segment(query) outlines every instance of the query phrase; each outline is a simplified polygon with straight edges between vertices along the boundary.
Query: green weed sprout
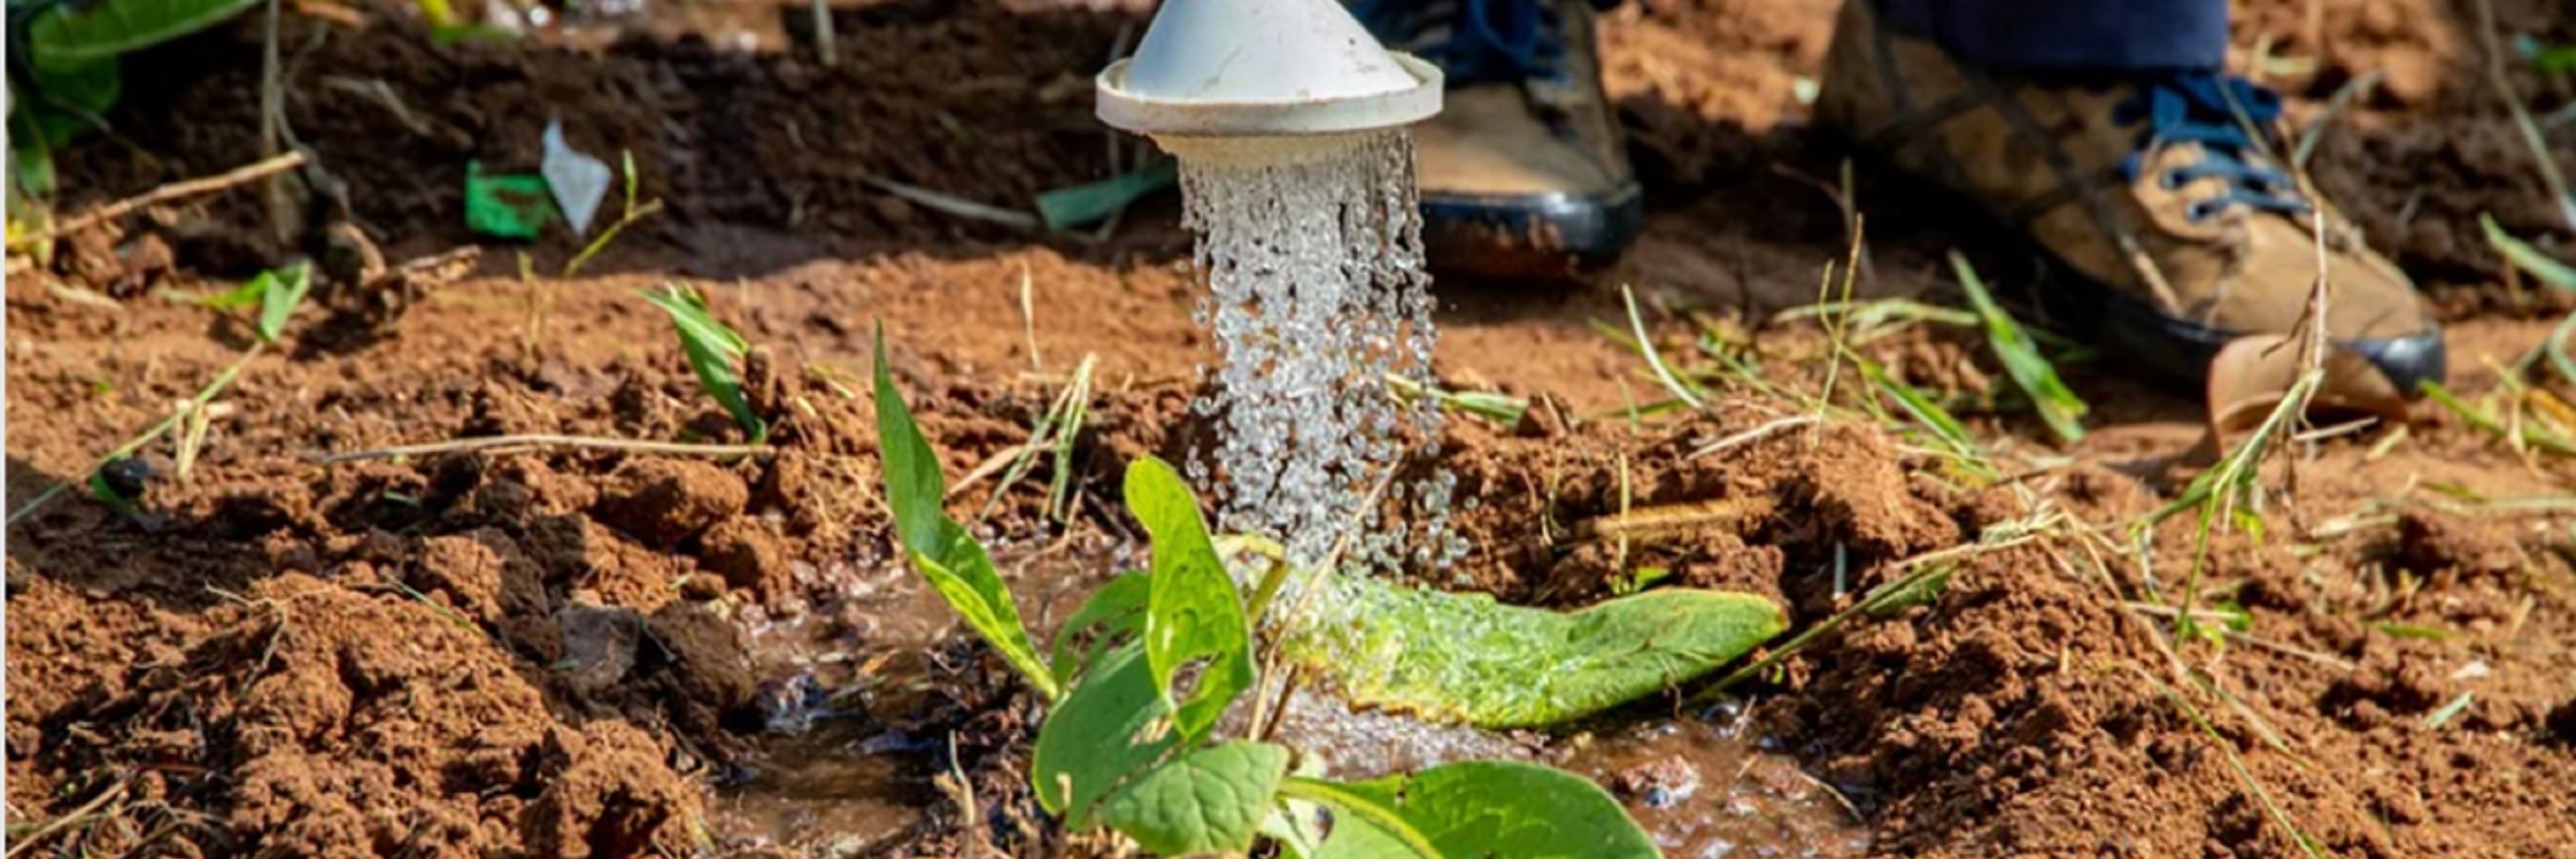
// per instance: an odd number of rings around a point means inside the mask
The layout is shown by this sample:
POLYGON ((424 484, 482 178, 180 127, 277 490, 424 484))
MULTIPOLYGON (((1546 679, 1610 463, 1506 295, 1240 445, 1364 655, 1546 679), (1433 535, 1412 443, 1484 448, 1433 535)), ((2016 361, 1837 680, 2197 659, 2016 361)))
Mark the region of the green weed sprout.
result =
MULTIPOLYGON (((1319 859, 1575 856, 1653 859, 1657 848, 1609 795, 1587 779, 1543 766, 1513 762, 1460 762, 1368 781, 1342 782, 1291 772, 1292 750, 1270 741, 1216 736, 1219 715, 1260 681, 1254 621, 1269 610, 1280 565, 1246 604, 1205 526, 1197 501, 1172 466, 1150 456, 1132 463, 1123 482, 1126 503, 1151 537, 1152 569, 1121 576, 1087 599, 1042 656, 986 551, 941 507, 946 488, 938 460, 891 380, 880 333, 874 375, 875 405, 889 508, 910 563, 1050 706, 1039 731, 1029 777, 1038 802, 1074 831, 1112 829, 1157 856, 1244 855, 1265 839, 1284 856, 1319 859), (1329 830, 1318 826, 1318 810, 1332 816, 1329 830)), ((1396 662, 1422 669, 1400 677, 1399 691, 1430 696, 1449 690, 1422 683, 1480 677, 1496 682, 1562 669, 1598 688, 1605 678, 1652 676, 1655 690, 1682 679, 1719 650, 1731 658, 1778 631, 1779 608, 1751 597, 1669 589, 1567 615, 1424 595, 1366 577, 1319 579, 1362 583, 1363 602, 1384 611, 1373 635, 1455 627, 1422 624, 1465 622, 1511 627, 1554 617, 1497 650, 1478 650, 1495 634, 1411 648, 1396 662), (1682 600, 1758 602, 1759 619, 1724 641, 1680 635, 1694 625, 1682 600), (1588 643, 1588 665, 1549 652, 1588 643), (1640 648, 1660 635, 1671 648, 1640 648)))
POLYGON ((574 277, 586 264, 609 245, 628 227, 660 212, 664 203, 658 198, 638 203, 639 181, 634 160, 631 150, 622 150, 623 199, 620 217, 585 245, 564 267, 562 276, 567 279, 574 277))
POLYGON ((2088 411, 2088 405, 2063 384, 2051 363, 2041 355, 2031 336, 1994 300, 1976 272, 1964 257, 1954 251, 1948 256, 1975 310, 1984 322, 1991 348, 2013 381, 2030 398, 2043 421, 2062 442, 2080 441, 2084 434, 2081 419, 2088 411))
POLYGON ((239 377, 252 361, 273 347, 310 290, 309 266, 301 261, 262 274, 239 287, 205 300, 207 304, 220 307, 260 307, 256 323, 257 341, 164 419, 99 457, 76 479, 56 483, 7 515, 6 523, 15 524, 75 484, 85 486, 96 500, 131 513, 137 500, 116 487, 105 471, 111 464, 130 456, 175 430, 190 429, 183 436, 182 463, 195 459, 195 446, 202 442, 208 406, 239 377))
POLYGON ((742 390, 740 366, 748 352, 748 344, 738 333, 710 316, 703 296, 687 284, 667 284, 662 292, 647 292, 643 297, 669 314, 682 341, 683 348, 703 390, 727 410, 747 435, 749 444, 758 445, 766 442, 767 424, 763 418, 752 410, 742 390))

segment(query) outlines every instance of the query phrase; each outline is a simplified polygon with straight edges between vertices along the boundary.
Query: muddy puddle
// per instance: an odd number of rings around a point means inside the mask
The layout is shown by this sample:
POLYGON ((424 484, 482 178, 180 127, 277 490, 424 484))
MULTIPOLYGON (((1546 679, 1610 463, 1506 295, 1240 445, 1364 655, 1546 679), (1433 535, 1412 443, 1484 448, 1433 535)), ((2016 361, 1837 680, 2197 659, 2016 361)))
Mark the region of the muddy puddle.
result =
MULTIPOLYGON (((853 855, 907 831, 940 797, 920 762, 947 760, 951 739, 877 718, 916 709, 938 681, 942 660, 959 660, 958 637, 971 634, 936 596, 904 567, 888 561, 798 570, 814 599, 772 615, 758 608, 744 609, 744 624, 760 683, 762 726, 751 755, 733 765, 709 802, 710 823, 720 844, 734 850, 787 850, 799 855, 853 855)), ((1671 857, 1848 857, 1864 854, 1868 842, 1853 805, 1753 734, 1742 711, 1728 705, 1697 715, 1602 727, 1587 733, 1490 732, 1371 712, 1353 713, 1325 694, 1302 692, 1292 698, 1277 739, 1313 756, 1331 777, 1359 779, 1462 760, 1507 759, 1549 763, 1589 777, 1610 789, 1671 857)), ((996 562, 1022 596, 1020 609, 1034 629, 1050 630, 1113 571, 1141 564, 1142 555, 1112 547, 995 547, 996 562)))

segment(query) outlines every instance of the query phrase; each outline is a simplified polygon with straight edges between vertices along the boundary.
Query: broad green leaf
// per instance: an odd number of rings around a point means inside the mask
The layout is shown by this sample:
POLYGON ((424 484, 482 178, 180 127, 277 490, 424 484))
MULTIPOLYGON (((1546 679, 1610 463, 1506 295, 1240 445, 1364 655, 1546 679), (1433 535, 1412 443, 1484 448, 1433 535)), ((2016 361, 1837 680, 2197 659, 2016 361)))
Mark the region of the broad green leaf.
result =
POLYGON ((2525 242, 2506 233, 2489 215, 2481 214, 2480 223, 2490 244, 2513 265, 2531 274, 2545 285, 2563 291, 2576 292, 2576 267, 2551 257, 2525 242))
MULTIPOLYGON (((916 568, 950 606, 1036 688, 1048 698, 1058 698, 1062 687, 1037 652, 1005 585, 982 545, 943 512, 944 480, 937 457, 910 414, 888 371, 880 332, 874 383, 879 441, 887 495, 900 538, 916 568)), ((722 338, 708 334, 709 342, 720 342, 722 338)))
POLYGON ((2051 365, 2020 325, 1991 296, 1980 278, 1962 255, 1952 251, 1951 262, 1975 310, 1984 321, 1990 346, 2017 386, 2032 400, 2042 419, 2063 442, 2076 442, 2084 436, 2081 419, 2089 410, 2087 404, 2066 387, 2051 365))
POLYGON ((1555 859, 1657 859, 1661 855, 1650 838, 1604 790, 1586 779, 1547 767, 1518 762, 1474 761, 1441 765, 1409 777, 1398 775, 1360 783, 1336 783, 1294 778, 1283 786, 1285 793, 1324 804, 1335 812, 1333 829, 1313 854, 1313 859, 1555 859))
MULTIPOLYGON (((7 119, 10 153, 14 174, 7 179, 12 183, 13 204, 18 197, 39 201, 51 200, 57 186, 51 141, 37 120, 36 105, 25 103, 22 95, 13 89, 10 93, 10 107, 7 119)), ((17 207, 13 206, 11 214, 15 219, 17 207)))
POLYGON ((106 60, 210 27, 255 4, 259 0, 99 0, 87 3, 63 3, 46 10, 30 25, 27 48, 36 67, 69 68, 106 60))
POLYGON ((766 423, 750 406, 743 393, 738 368, 749 350, 746 342, 736 332, 714 319, 708 312, 701 295, 684 285, 672 284, 661 293, 645 293, 646 299, 667 312, 679 332, 684 351, 704 390, 732 415, 754 445, 766 441, 766 423))
POLYGON ((1144 615, 1150 595, 1150 573, 1130 572, 1116 577, 1089 598, 1061 627, 1055 635, 1050 660, 1059 683, 1069 683, 1110 648, 1141 633, 1144 615), (1088 635, 1091 643, 1076 654, 1075 648, 1088 635))
POLYGON ((1193 744, 1205 734, 1235 697, 1253 685, 1256 675, 1250 652, 1250 632, 1237 589, 1211 542, 1194 496, 1171 465, 1150 456, 1135 460, 1126 473, 1124 489, 1127 504, 1151 536, 1153 568, 1143 639, 1156 686, 1174 708, 1178 730, 1193 744), (1186 666, 1206 659, 1196 690, 1184 700, 1174 695, 1173 680, 1186 666))
POLYGON ((121 74, 118 62, 113 59, 61 67, 37 67, 31 71, 36 97, 51 106, 96 116, 104 113, 115 104, 121 93, 121 74))
POLYGON ((1145 195, 1172 185, 1177 175, 1176 161, 1162 159, 1147 167, 1095 182, 1044 192, 1037 196, 1036 205, 1046 228, 1065 229, 1099 221, 1145 195))
POLYGON ((1284 644, 1282 656, 1333 679, 1352 704, 1412 713, 1425 718, 1497 728, 1546 726, 1582 718, 1683 684, 1733 660, 1778 634, 1787 624, 1781 608, 1762 597, 1693 589, 1659 589, 1566 613, 1504 605, 1484 594, 1456 594, 1410 588, 1367 576, 1319 576, 1314 586, 1335 588, 1321 595, 1284 644))
POLYGON ((1191 856, 1220 853, 1237 855, 1249 849, 1287 771, 1290 756, 1286 747, 1251 741, 1234 741, 1192 751, 1149 770, 1101 804, 1098 811, 1101 822, 1131 837, 1148 852, 1161 856, 1191 856))
POLYGON ((1058 702, 1041 727, 1030 764, 1031 784, 1043 808, 1064 816, 1068 827, 1080 832, 1092 828, 1095 807, 1135 775, 1156 763, 1178 744, 1179 737, 1169 729, 1169 710, 1156 686, 1140 645, 1129 645, 1109 652, 1058 702))
POLYGON ((467 228, 474 232, 499 238, 525 241, 536 238, 548 221, 558 217, 549 187, 542 176, 535 174, 487 174, 482 172, 478 160, 469 163, 464 188, 464 211, 467 228))
POLYGON ((300 261, 273 271, 263 273, 258 280, 262 283, 258 332, 263 341, 274 342, 282 333, 310 289, 310 265, 300 261))

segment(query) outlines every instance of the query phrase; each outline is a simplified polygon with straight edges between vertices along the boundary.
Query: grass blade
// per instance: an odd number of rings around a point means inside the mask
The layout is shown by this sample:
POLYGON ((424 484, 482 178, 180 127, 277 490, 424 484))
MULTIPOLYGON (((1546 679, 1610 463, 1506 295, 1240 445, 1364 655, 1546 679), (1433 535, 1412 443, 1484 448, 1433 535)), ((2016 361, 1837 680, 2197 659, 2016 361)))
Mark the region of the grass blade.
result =
POLYGON ((2089 406, 2064 385, 2050 362, 2040 354, 2033 340, 1993 298, 1968 261, 1955 251, 1948 256, 1975 310, 1983 318, 1991 348, 2017 386, 2030 397, 2043 421, 2061 441, 2071 443, 2085 436, 2081 421, 2089 406))
POLYGON ((2506 233, 2489 215, 2481 214, 2480 223, 2488 242, 2512 265, 2531 274, 2544 284, 2560 291, 2576 293, 2576 267, 2552 258, 2525 242, 2506 233))
POLYGON ((731 414, 748 435, 751 445, 766 443, 766 422, 752 410, 744 394, 738 367, 748 352, 747 342, 737 333, 713 318, 708 311, 702 295, 684 284, 669 284, 662 293, 646 293, 644 298, 669 313, 680 336, 685 353, 704 390, 731 414))

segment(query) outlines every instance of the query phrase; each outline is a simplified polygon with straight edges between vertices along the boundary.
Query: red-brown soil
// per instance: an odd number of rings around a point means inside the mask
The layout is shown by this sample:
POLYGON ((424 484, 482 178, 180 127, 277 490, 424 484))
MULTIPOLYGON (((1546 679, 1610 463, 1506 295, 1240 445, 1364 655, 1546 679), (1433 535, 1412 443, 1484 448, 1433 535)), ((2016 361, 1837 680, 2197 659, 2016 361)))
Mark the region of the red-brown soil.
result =
MULTIPOLYGON (((1100 363, 1067 523, 1043 515, 1050 460, 1003 493, 989 530, 1028 547, 1130 548, 1138 532, 1113 500, 1127 460, 1191 449, 1187 404, 1208 351, 1170 201, 1148 202, 1107 241, 1033 237, 906 203, 869 184, 883 178, 1001 206, 1106 173, 1111 138, 1089 117, 1088 75, 1138 20, 1128 13, 900 1, 837 10, 841 62, 629 37, 580 48, 473 42, 437 48, 399 14, 356 28, 289 14, 291 125, 347 199, 350 219, 395 263, 470 243, 459 206, 464 165, 530 170, 550 117, 588 152, 633 151, 645 195, 667 203, 577 279, 547 278, 579 249, 566 237, 486 250, 472 275, 383 298, 330 294, 241 371, 187 476, 167 439, 144 451, 154 477, 133 514, 70 493, 8 527, 7 795, 12 836, 47 854, 510 855, 1083 853, 1046 830, 1022 788, 1027 696, 967 640, 908 645, 835 602, 890 558, 865 384, 873 326, 953 481, 1016 449, 1084 354, 1100 363), (775 846, 714 824, 765 723, 800 694, 754 668, 754 633, 793 621, 857 643, 857 675, 905 678, 867 690, 865 720, 895 736, 896 824, 775 846), (570 448, 323 462, 331 454, 515 432, 728 444, 742 435, 699 391, 664 316, 636 293, 688 278, 758 347, 748 384, 776 451, 731 459, 570 448)), ((1774 595, 1805 629, 1934 552, 1957 563, 1937 596, 1823 639, 1744 692, 1750 726, 1858 813, 1874 853, 1936 855, 2298 856, 2292 825, 2326 856, 2576 856, 2576 573, 2570 467, 2427 405, 2402 437, 2385 427, 2293 446, 2265 467, 2264 535, 2222 528, 2195 579, 2193 515, 2131 534, 2195 475, 2199 417, 2191 398, 2119 377, 2111 359, 2068 369, 2095 411, 2086 440, 2059 448, 2030 414, 1972 407, 2011 387, 1971 330, 1917 328, 1860 348, 1918 387, 1953 393, 2003 479, 1975 479, 1888 428, 1857 420, 1810 425, 1804 405, 1729 384, 1703 414, 1629 421, 1622 407, 1665 397, 1633 350, 1599 333, 1633 283, 1665 353, 1688 366, 1704 324, 1792 389, 1818 390, 1832 354, 1811 324, 1763 321, 1814 296, 1819 272, 1845 255, 1843 216, 1808 176, 1833 176, 1841 153, 1810 142, 1796 90, 1822 59, 1832 2, 1637 2, 1604 27, 1610 84, 1653 192, 1647 238, 1613 277, 1565 287, 1444 282, 1439 369, 1451 385, 1540 397, 1540 415, 1510 428, 1454 416, 1440 461, 1478 503, 1457 520, 1475 547, 1450 585, 1556 606, 1602 599, 1629 568, 1665 566, 1679 583, 1774 595), (1620 541, 1575 536, 1624 508, 1685 510, 1684 522, 1620 541), (2169 604, 2194 579, 2212 630, 2177 640, 2169 604), (1960 548, 2034 516, 2052 523, 2040 538, 1989 551, 1960 548)), ((2293 58, 2270 75, 2308 119, 2346 82, 2378 73, 2317 146, 2318 181, 2439 298, 2452 333, 2453 389, 2479 399, 2567 307, 2506 290, 2477 218, 2566 252, 2499 95, 2486 85, 2472 1, 2240 3, 2239 59, 2293 58)), ((169 411, 250 347, 246 324, 156 293, 213 289, 288 257, 247 189, 133 218, 7 280, 8 492, 11 511, 169 411)), ((65 212, 256 160, 257 30, 232 28, 134 58, 115 133, 64 158, 65 212)), ((1940 254, 1958 244, 1999 273, 2027 267, 1940 202, 1875 191, 1862 175, 1873 262, 1862 292, 1942 300, 1940 254)), ((2547 0, 2497 0, 2498 25, 2552 44, 2576 41, 2576 14, 2547 0)), ((2515 85, 2542 114, 2576 101, 2576 83, 2516 68, 2515 85)), ((988 478, 952 500, 969 517, 998 490, 988 478)), ((2548 139, 2576 174, 2576 127, 2548 139)), ((1836 402, 1864 396, 1846 365, 1836 402)))

